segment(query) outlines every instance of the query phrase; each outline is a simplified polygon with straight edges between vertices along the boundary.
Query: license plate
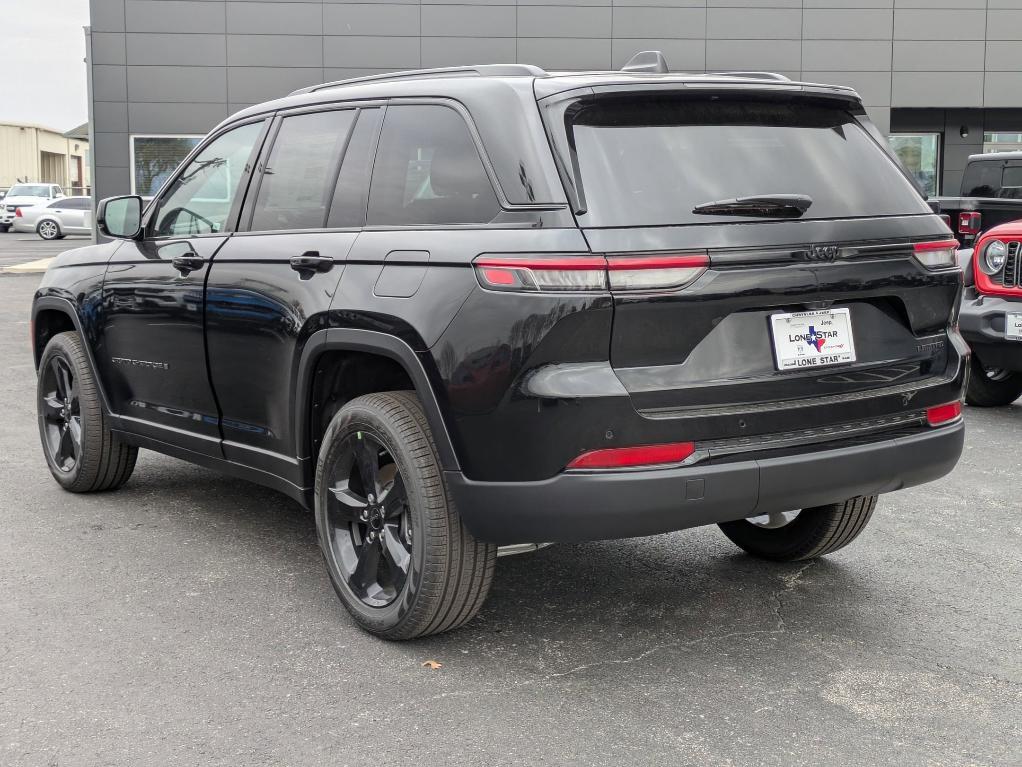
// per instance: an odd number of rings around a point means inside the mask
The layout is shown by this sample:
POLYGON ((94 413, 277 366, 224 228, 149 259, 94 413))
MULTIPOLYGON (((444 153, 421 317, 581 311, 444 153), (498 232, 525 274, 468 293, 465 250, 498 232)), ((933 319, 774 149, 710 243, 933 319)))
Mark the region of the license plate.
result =
POLYGON ((1006 328, 1005 335, 1008 340, 1022 341, 1022 312, 1008 312, 1006 315, 1006 328))
POLYGON ((817 367, 852 362, 856 360, 850 313, 848 308, 772 315, 771 320, 775 360, 778 371, 817 367))

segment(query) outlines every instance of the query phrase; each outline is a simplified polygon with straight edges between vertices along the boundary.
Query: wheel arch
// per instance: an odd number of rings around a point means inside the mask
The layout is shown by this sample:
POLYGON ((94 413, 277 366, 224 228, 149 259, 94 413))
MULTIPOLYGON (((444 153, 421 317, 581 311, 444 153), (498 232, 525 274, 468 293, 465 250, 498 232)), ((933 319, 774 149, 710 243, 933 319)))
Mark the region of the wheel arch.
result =
POLYGON ((395 336, 376 331, 346 328, 331 328, 313 333, 305 344, 300 360, 296 384, 295 418, 296 454, 301 458, 308 457, 310 467, 314 467, 316 458, 315 443, 318 408, 324 403, 316 403, 317 377, 323 370, 321 363, 335 355, 354 354, 368 355, 391 362, 404 374, 406 383, 417 395, 428 421, 442 467, 446 470, 459 470, 459 462, 433 387, 421 359, 406 342, 395 336))
POLYGON ((98 371, 89 337, 84 331, 80 318, 72 301, 68 299, 55 296, 43 296, 35 299, 33 303, 31 318, 31 337, 34 368, 38 371, 44 349, 51 338, 61 332, 74 331, 79 333, 100 394, 102 404, 107 414, 111 413, 104 385, 98 371))

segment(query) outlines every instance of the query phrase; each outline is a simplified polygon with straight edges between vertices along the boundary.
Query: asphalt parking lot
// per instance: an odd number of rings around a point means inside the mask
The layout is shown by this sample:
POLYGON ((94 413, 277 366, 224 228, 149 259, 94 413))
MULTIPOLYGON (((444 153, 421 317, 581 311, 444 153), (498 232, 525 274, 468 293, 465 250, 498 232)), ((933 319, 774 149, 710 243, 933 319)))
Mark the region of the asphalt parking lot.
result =
POLYGON ((36 432, 28 311, 39 275, 0 275, 0 530, 0 765, 684 765, 1017 765, 1022 763, 1022 401, 998 412, 967 409, 968 445, 957 471, 937 483, 884 497, 870 525, 854 545, 816 564, 770 565, 742 555, 714 527, 643 539, 556 547, 499 561, 491 598, 478 619, 460 632, 406 644, 387 644, 354 629, 326 581, 310 516, 280 494, 145 451, 128 485, 115 493, 78 497, 62 492, 47 474, 36 432))
POLYGON ((88 244, 92 238, 81 236, 68 236, 61 240, 45 241, 35 234, 9 231, 0 235, 0 269, 24 263, 55 256, 63 251, 88 244))

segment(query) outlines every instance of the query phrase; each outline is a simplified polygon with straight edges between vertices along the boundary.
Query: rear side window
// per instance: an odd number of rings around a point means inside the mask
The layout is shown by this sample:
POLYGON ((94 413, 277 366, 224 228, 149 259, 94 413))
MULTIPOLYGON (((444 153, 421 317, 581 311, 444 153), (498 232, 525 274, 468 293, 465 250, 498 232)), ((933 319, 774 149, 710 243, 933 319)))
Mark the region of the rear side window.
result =
POLYGON ((387 109, 372 177, 367 224, 374 225, 408 226, 485 223, 494 219, 499 211, 499 204, 465 121, 455 110, 439 105, 397 105, 387 109))
POLYGON ((648 98, 640 100, 614 100, 583 107, 568 117, 587 211, 580 219, 589 226, 627 226, 716 223, 761 220, 756 218, 694 214, 693 207, 709 202, 767 194, 806 194, 813 200, 803 219, 930 213, 929 207, 887 154, 848 112, 837 108, 807 104, 727 100, 648 98))
POLYGON ((1001 161, 981 161, 969 163, 963 176, 962 191, 962 196, 983 197, 996 197, 1001 186, 1001 179, 1002 165, 1001 161))
POLYGON ((1002 175, 1001 188, 998 196, 1004 198, 1010 198, 1015 199, 1022 198, 1022 166, 1018 165, 1008 165, 1004 167, 1002 175))
POLYGON ((253 211, 250 229, 256 231, 322 228, 325 224, 340 160, 355 118, 355 110, 339 110, 284 117, 264 169, 253 211))
POLYGON ((359 113, 355 127, 348 142, 343 161, 337 181, 326 225, 332 228, 343 228, 360 227, 364 224, 373 154, 373 142, 381 117, 381 109, 362 109, 359 113))

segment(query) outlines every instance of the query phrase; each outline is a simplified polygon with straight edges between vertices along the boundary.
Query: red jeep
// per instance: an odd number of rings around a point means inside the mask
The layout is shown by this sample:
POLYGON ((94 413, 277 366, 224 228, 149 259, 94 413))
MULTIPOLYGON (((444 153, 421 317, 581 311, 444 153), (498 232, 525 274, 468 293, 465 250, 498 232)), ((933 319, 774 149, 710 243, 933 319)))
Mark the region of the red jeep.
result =
POLYGON ((973 406, 988 407, 1008 405, 1022 396, 1022 220, 996 226, 983 233, 972 251, 960 251, 966 286, 960 316, 960 331, 972 348, 972 373, 967 392, 967 402, 973 406))

